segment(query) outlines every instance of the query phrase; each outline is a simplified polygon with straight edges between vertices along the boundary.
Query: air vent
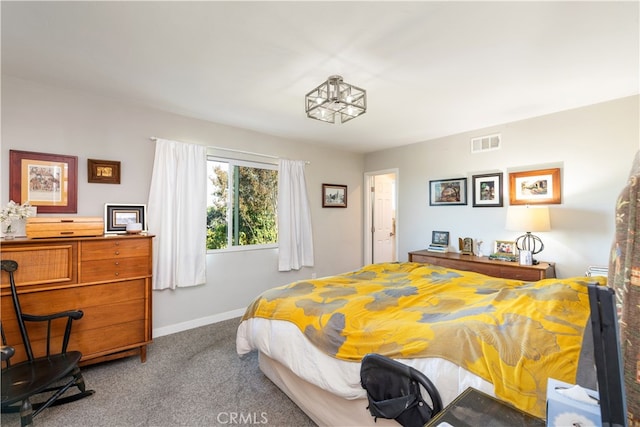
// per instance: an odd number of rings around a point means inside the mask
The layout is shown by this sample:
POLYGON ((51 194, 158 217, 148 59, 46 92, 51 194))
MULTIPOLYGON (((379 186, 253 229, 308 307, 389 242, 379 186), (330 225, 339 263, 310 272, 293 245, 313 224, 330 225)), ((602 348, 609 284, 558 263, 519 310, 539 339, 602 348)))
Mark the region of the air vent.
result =
POLYGON ((492 134, 471 139, 471 152, 474 153, 489 151, 500 149, 501 145, 501 134, 492 134))

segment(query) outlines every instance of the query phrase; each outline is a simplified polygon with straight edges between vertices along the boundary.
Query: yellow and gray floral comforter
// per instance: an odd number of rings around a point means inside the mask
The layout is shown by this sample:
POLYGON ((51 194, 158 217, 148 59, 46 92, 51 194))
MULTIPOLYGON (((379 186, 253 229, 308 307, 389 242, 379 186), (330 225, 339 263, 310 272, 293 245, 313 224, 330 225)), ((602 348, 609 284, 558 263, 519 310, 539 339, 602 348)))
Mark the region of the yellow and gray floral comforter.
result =
MULTIPOLYGON (((493 384, 496 395, 535 415, 544 417, 547 377, 575 384, 578 361, 585 327, 589 318, 589 309, 586 278, 550 279, 534 282, 507 280, 425 264, 413 263, 386 263, 366 266, 361 270, 321 279, 297 282, 269 290, 260 295, 247 310, 243 319, 255 317, 293 322, 315 346, 325 353, 342 360, 359 362, 366 353, 379 353, 395 359, 433 357, 443 358, 464 368, 493 384)), ((604 278, 593 278, 589 281, 600 280, 604 285, 604 278)))

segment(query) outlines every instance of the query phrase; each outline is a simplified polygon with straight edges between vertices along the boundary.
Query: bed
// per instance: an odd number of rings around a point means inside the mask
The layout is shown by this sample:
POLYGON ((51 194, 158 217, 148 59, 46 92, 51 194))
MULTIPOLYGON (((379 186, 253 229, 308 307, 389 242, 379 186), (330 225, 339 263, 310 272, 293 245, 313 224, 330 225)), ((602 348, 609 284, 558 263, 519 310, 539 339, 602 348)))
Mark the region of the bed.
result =
POLYGON ((546 385, 548 377, 593 388, 595 381, 593 365, 589 360, 589 308, 586 281, 605 283, 606 278, 582 277, 525 282, 498 278, 426 264, 406 262, 373 264, 356 271, 320 279, 300 281, 266 291, 255 299, 241 319, 236 340, 239 355, 258 350, 260 369, 319 425, 398 425, 392 420, 375 420, 368 414, 366 394, 360 384, 360 360, 368 353, 379 353, 412 366, 426 374, 435 383, 445 406, 469 386, 498 397, 531 414, 544 418, 546 402, 546 385))

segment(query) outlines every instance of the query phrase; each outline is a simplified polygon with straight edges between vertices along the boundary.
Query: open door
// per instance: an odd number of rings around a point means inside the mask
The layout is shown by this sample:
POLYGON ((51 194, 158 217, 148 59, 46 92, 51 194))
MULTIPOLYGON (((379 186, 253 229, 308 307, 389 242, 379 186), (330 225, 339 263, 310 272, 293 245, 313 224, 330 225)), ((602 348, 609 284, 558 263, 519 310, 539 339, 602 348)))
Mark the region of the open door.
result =
POLYGON ((365 173, 366 204, 365 209, 365 264, 384 262, 393 262, 397 260, 397 189, 396 185, 397 177, 397 170, 365 173))

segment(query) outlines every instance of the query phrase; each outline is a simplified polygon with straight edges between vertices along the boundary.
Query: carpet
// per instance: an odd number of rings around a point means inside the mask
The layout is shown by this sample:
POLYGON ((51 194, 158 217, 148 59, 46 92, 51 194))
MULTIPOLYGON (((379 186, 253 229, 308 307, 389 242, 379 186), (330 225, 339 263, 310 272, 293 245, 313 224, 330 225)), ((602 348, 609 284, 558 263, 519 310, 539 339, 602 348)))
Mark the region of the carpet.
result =
MULTIPOLYGON (((96 391, 94 395, 79 401, 46 409, 34 419, 35 426, 78 426, 113 427, 146 426, 162 427, 169 426, 217 426, 240 425, 287 426, 316 426, 292 401, 260 372, 256 352, 240 357, 235 351, 235 335, 239 320, 237 318, 158 338, 149 346, 146 363, 141 363, 139 357, 131 357, 82 368, 87 387, 96 391)), ((1 426, 20 426, 19 414, 2 414, 1 426)))

